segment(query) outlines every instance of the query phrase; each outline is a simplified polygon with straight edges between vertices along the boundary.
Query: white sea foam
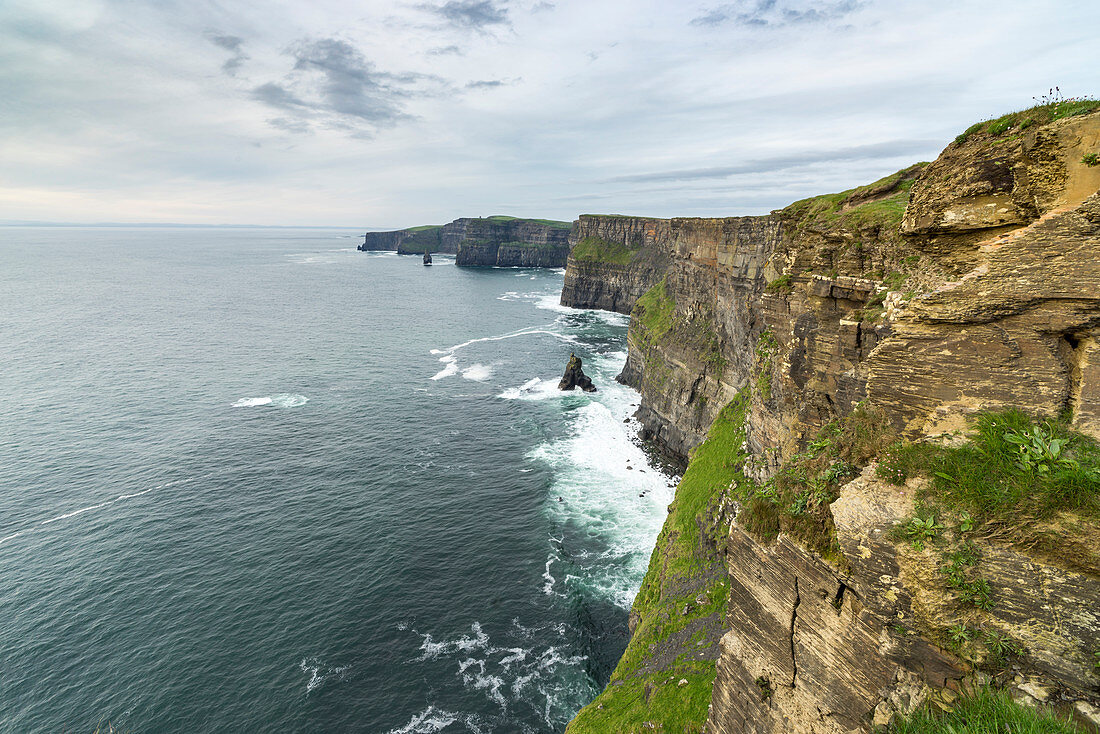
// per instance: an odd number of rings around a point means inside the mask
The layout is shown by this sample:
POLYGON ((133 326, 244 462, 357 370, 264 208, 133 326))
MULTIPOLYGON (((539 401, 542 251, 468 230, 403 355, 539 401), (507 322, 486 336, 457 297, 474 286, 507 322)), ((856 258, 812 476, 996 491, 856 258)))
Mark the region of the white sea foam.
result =
POLYGON ((288 408, 299 407, 309 401, 309 398, 303 395, 287 393, 281 393, 268 396, 249 398, 242 398, 231 404, 231 407, 256 407, 269 405, 282 408, 288 408))
POLYGON ((492 374, 494 366, 477 363, 461 370, 462 377, 468 380, 479 381, 487 381, 492 374))
POLYGON ((557 380, 546 380, 536 377, 527 381, 517 388, 509 388, 500 393, 498 397, 511 400, 543 400, 553 398, 559 398, 570 393, 563 393, 557 389, 557 380))
MULTIPOLYGON (((502 645, 495 644, 476 621, 470 627, 471 632, 451 639, 436 640, 429 634, 411 631, 422 638, 421 649, 423 653, 417 660, 444 660, 453 664, 456 676, 468 690, 478 692, 506 713, 519 703, 546 712, 547 724, 559 728, 573 714, 572 703, 595 694, 590 679, 582 672, 582 665, 586 658, 581 655, 562 655, 554 645, 540 650, 529 645, 537 632, 552 630, 560 637, 566 637, 566 625, 562 623, 528 628, 513 620, 512 628, 505 631, 508 642, 502 645)), ((453 714, 452 722, 461 721, 473 732, 477 728, 461 714, 453 714)), ((398 629, 409 629, 406 623, 399 623, 398 629)))
POLYGON ((547 335, 568 343, 577 343, 577 337, 550 330, 544 327, 533 327, 522 329, 502 335, 472 339, 445 349, 431 349, 430 354, 450 354, 476 343, 492 342, 533 335, 547 335))
POLYGON ((7 541, 15 538, 23 534, 26 531, 19 531, 2 538, 0 538, 0 545, 7 541))
POLYGON ((431 377, 432 380, 440 380, 460 373, 464 378, 475 381, 487 381, 492 373, 493 365, 489 365, 478 363, 465 367, 460 367, 456 353, 461 350, 474 344, 499 341, 527 336, 542 335, 547 335, 568 343, 576 343, 577 339, 573 336, 541 327, 535 327, 522 329, 502 335, 477 338, 443 349, 432 349, 429 353, 439 356, 439 360, 444 367, 431 377))
POLYGON ((306 674, 311 675, 306 685, 306 694, 310 693, 327 680, 332 678, 343 679, 351 666, 333 666, 327 665, 315 657, 303 658, 299 665, 301 671, 306 674))
MULTIPOLYGON (((445 366, 441 370, 431 377, 432 380, 439 380, 458 373, 457 357, 449 354, 446 354, 438 360, 445 366)), ((433 353, 438 353, 437 350, 432 350, 433 353)))
POLYGON ((414 715, 406 725, 391 730, 386 734, 433 734, 461 720, 466 724, 469 731, 476 731, 476 717, 463 716, 429 705, 427 709, 414 715))
POLYGON ((536 306, 540 309, 554 312, 564 315, 584 315, 597 318, 606 323, 613 326, 629 326, 629 316, 611 311, 580 309, 565 306, 560 303, 560 292, 542 293, 537 300, 536 306))
MULTIPOLYGON (((556 525, 571 524, 607 544, 607 550, 597 564, 579 557, 572 558, 582 566, 573 573, 559 573, 550 590, 579 585, 628 609, 647 566, 652 545, 665 518, 673 493, 665 476, 648 465, 646 454, 635 441, 636 423, 622 421, 630 415, 639 394, 610 378, 621 369, 625 354, 599 355, 590 361, 601 391, 590 396, 590 401, 566 413, 569 429, 564 437, 537 446, 528 456, 551 467, 554 477, 545 509, 556 525)), ((547 564, 561 560, 559 546, 552 542, 547 564)))

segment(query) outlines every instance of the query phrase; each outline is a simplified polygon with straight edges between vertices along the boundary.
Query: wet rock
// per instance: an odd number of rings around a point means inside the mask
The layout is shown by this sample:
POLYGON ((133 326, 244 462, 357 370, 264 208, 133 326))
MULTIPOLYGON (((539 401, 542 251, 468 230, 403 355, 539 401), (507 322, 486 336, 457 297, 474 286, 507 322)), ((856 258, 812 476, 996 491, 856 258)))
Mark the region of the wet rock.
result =
POLYGON ((574 354, 571 354, 566 370, 558 386, 558 390, 569 391, 579 387, 585 392, 596 392, 596 388, 592 383, 591 379, 586 376, 582 369, 582 360, 574 354))

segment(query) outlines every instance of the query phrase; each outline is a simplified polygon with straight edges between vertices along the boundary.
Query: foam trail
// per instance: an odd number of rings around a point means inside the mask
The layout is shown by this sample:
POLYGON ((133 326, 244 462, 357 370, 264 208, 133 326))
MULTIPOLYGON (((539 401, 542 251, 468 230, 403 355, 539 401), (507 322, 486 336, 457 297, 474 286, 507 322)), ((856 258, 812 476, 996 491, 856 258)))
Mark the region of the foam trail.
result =
POLYGON ((7 541, 23 534, 26 531, 19 531, 2 538, 0 538, 0 545, 7 541))
POLYGON ((117 499, 100 503, 96 505, 90 506, 73 511, 41 522, 42 525, 50 524, 55 522, 73 517, 114 503, 117 499))
POLYGON ((433 734, 442 730, 459 720, 459 715, 438 708, 430 704, 427 709, 413 716, 405 726, 390 730, 387 734, 433 734))
POLYGON ((499 341, 509 339, 525 336, 541 334, 551 336, 567 343, 575 343, 578 341, 574 336, 559 333, 542 328, 527 328, 506 334, 497 336, 472 339, 445 349, 432 349, 429 353, 436 354, 451 354, 459 350, 476 343, 499 341))
POLYGON ((231 404, 231 407, 256 407, 270 405, 275 407, 288 408, 297 407, 303 405, 310 400, 308 397, 298 394, 280 393, 269 396, 250 398, 242 398, 231 404))

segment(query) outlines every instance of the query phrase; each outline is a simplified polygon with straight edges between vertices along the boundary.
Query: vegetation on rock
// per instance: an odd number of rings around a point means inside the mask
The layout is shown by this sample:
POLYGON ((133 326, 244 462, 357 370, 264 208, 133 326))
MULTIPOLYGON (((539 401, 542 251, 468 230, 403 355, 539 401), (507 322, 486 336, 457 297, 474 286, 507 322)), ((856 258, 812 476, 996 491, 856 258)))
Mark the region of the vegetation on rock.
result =
POLYGON ((929 707, 923 708, 910 717, 893 723, 885 730, 890 734, 1004 734, 1009 731, 1015 734, 1077 734, 1081 730, 1071 722, 1058 718, 1053 712, 1026 707, 1013 701, 1005 691, 988 688, 982 688, 973 694, 961 698, 951 711, 943 711, 929 707))
POLYGON ((980 122, 973 124, 955 138, 955 144, 962 144, 974 135, 985 134, 994 139, 1012 131, 1019 133, 1031 127, 1045 125, 1058 120, 1091 113, 1100 110, 1100 99, 1086 98, 1062 99, 1059 95, 1055 96, 1052 91, 1050 98, 1045 97, 1036 106, 1004 115, 995 119, 980 122))
POLYGON ((952 446, 929 441, 897 445, 886 465, 881 465, 880 477, 901 484, 907 476, 922 475, 930 479, 922 499, 969 515, 977 524, 996 524, 1015 534, 1026 533, 1028 525, 1060 511, 1071 511, 1095 518, 1100 516, 1100 447, 1095 440, 1071 430, 1065 420, 1035 420, 1017 409, 979 415, 969 442, 952 446))
POLYGON ((589 261, 623 265, 628 265, 638 250, 632 250, 622 243, 608 241, 598 237, 585 237, 576 244, 571 253, 576 260, 589 261))
POLYGON ((715 672, 715 647, 724 627, 729 588, 725 572, 722 541, 728 532, 727 499, 744 492, 751 483, 741 471, 746 456, 744 427, 749 398, 742 392, 717 415, 707 439, 695 451, 679 486, 667 520, 659 536, 647 572, 633 606, 632 617, 638 620, 629 644, 604 691, 573 720, 567 731, 571 734, 660 731, 669 732, 700 732, 707 718, 715 672))

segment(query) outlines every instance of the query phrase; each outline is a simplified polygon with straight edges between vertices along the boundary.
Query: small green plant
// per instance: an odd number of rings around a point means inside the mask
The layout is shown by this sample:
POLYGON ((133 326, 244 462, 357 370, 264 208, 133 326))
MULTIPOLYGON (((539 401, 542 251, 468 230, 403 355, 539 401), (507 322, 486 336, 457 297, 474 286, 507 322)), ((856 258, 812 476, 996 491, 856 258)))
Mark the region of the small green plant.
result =
POLYGON ((974 521, 970 514, 970 513, 963 511, 959 517, 959 531, 963 533, 970 533, 974 528, 974 521))
POLYGON ((767 677, 761 676, 756 678, 755 682, 761 692, 761 700, 767 701, 771 698, 774 692, 770 681, 767 677))
POLYGON ((965 643, 970 641, 973 637, 972 631, 965 625, 960 623, 949 628, 948 633, 949 640, 955 649, 961 648, 965 643))
POLYGON ((997 632, 982 632, 982 641, 987 651, 988 655, 986 662, 990 666, 996 668, 1002 667, 1008 658, 1019 655, 1023 652, 1023 648, 1009 637, 997 632))
POLYGON ((790 292, 792 285, 792 275, 789 273, 785 273, 769 283, 766 287, 766 290, 771 293, 785 293, 790 292))
POLYGON ((996 136, 1003 133, 1012 127, 1012 123, 1011 119, 1001 118, 989 124, 987 130, 990 134, 996 136))
POLYGON ((1063 456, 1063 450, 1068 442, 1067 438, 1056 438, 1054 429, 1047 423, 1033 425, 1021 431, 1006 431, 1003 439, 1018 446, 1017 466, 1023 471, 1045 474, 1058 467, 1079 468, 1079 463, 1074 460, 1063 456))
POLYGON ((1086 166, 1093 167, 1100 165, 1100 154, 1096 153, 1090 153, 1085 155, 1082 159, 1082 161, 1086 166))
POLYGON ((944 526, 937 524, 934 515, 927 518, 914 517, 902 526, 903 535, 912 543, 915 550, 923 550, 926 542, 936 538, 944 526))
POLYGON ((1093 668, 1098 672, 1100 672, 1100 650, 1093 652, 1094 659, 1093 668))

